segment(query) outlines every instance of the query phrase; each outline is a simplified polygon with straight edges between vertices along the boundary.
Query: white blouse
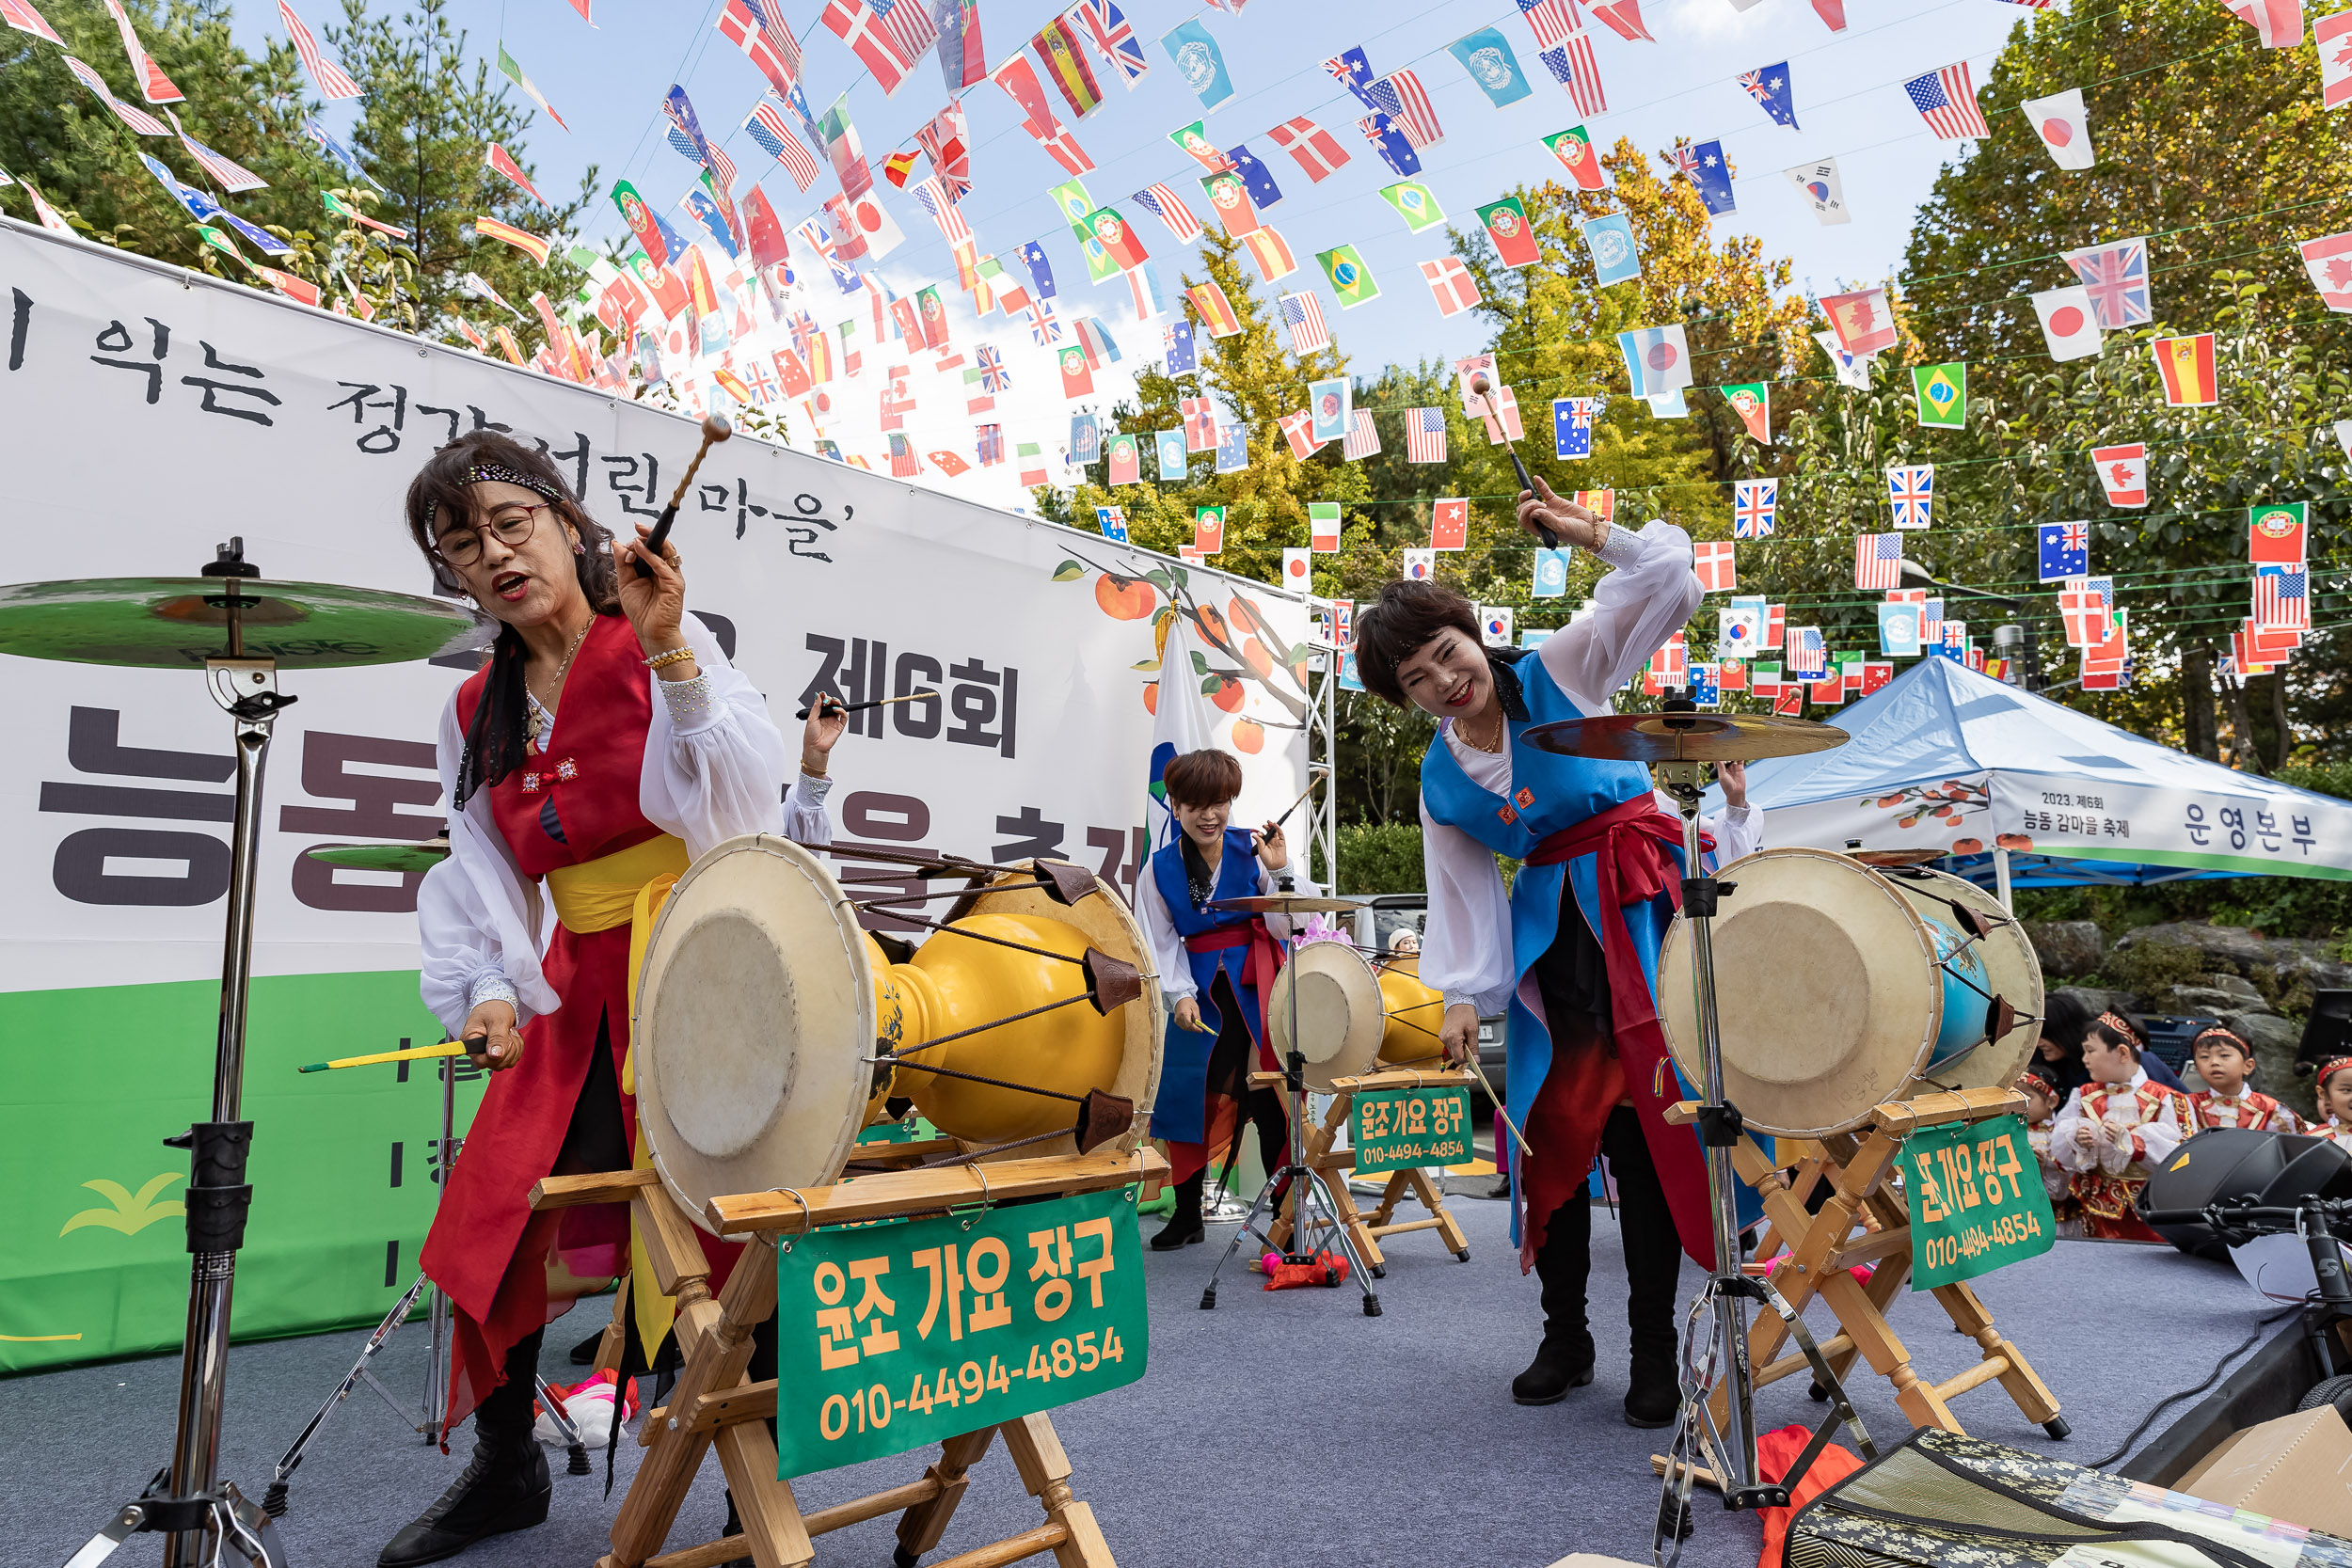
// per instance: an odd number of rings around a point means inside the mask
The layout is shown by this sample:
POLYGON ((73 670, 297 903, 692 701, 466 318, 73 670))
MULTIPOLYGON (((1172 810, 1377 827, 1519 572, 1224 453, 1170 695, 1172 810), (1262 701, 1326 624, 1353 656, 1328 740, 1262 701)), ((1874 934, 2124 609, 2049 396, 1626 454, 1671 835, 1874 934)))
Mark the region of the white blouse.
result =
MULTIPOLYGON (((1760 811, 1751 806, 1742 806, 1713 815, 1701 815, 1699 824, 1702 833, 1712 836, 1717 848, 1705 853, 1706 869, 1711 873, 1763 847, 1763 826, 1760 811)), ((1661 788, 1653 791, 1660 810, 1680 823, 1680 805, 1661 788)))
MULTIPOLYGON (((1184 939, 1177 931, 1149 860, 1136 880, 1136 911, 1145 929, 1156 963, 1165 1002, 1171 1007, 1179 1001, 1198 995, 1184 939)), ((1293 879, 1293 891, 1302 896, 1316 896, 1320 891, 1294 856, 1283 871, 1293 879)), ((1262 861, 1258 863, 1257 893, 1267 895, 1276 892, 1276 873, 1267 869, 1262 861)), ((1287 917, 1267 915, 1267 931, 1279 940, 1288 940, 1292 930, 1287 917)))
MULTIPOLYGON (((1614 569, 1597 584, 1593 610, 1543 641, 1534 655, 1577 708, 1587 716, 1612 712, 1612 695, 1692 615, 1705 594, 1692 568, 1692 546, 1682 528, 1660 518, 1637 531, 1613 527, 1599 556, 1614 569)), ((1461 829, 1436 823, 1424 800, 1421 807, 1429 907, 1420 969, 1424 983, 1442 991, 1447 1006, 1469 1002, 1485 1018, 1505 1010, 1516 980, 1508 897, 1494 853, 1461 829)), ((1438 734, 1472 783, 1501 797, 1512 793, 1510 747, 1489 753, 1463 741, 1451 720, 1441 720, 1438 734)))
MULTIPOLYGON (((690 857, 698 857, 724 839, 752 832, 782 833, 815 847, 830 843, 830 826, 822 803, 831 781, 801 776, 784 797, 789 753, 760 692, 728 662, 706 624, 690 614, 680 628, 702 673, 696 683, 661 682, 652 670, 644 675, 657 689, 708 682, 709 699, 681 724, 665 699, 653 702, 640 784, 640 811, 656 826, 684 841, 690 857)), ((543 975, 539 959, 548 911, 540 882, 521 874, 496 821, 485 788, 450 817, 451 856, 425 876, 417 899, 422 951, 421 992, 425 1005, 455 1037, 474 1006, 488 996, 512 995, 519 1021, 556 1010, 560 1001, 543 975)), ((437 760, 445 800, 453 800, 464 738, 453 696, 440 721, 437 760)))

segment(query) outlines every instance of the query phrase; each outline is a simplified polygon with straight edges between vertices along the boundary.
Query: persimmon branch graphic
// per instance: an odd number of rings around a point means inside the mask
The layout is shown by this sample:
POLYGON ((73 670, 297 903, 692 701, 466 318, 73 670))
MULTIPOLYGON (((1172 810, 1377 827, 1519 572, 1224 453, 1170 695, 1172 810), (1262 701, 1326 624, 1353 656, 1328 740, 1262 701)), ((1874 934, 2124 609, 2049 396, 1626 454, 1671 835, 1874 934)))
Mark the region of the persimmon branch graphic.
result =
MULTIPOLYGON (((1118 572, 1089 559, 1074 547, 1065 546, 1073 559, 1103 575, 1126 581, 1149 581, 1168 597, 1170 608, 1196 626, 1204 641, 1216 652, 1231 659, 1235 667, 1230 670, 1210 668, 1204 673, 1256 684, 1291 715, 1293 722, 1275 727, 1303 731, 1308 714, 1304 702, 1277 687, 1268 675, 1261 675, 1226 635, 1224 617, 1210 605, 1205 611, 1186 581, 1179 582, 1169 570, 1156 567, 1146 573, 1118 572)), ((1273 645, 1279 667, 1295 679, 1295 650, 1273 632, 1254 608, 1248 608, 1253 631, 1273 645)), ((1236 595, 1246 608, 1249 602, 1236 595)))
POLYGON ((1909 829, 1931 814, 1947 823, 1955 823, 1963 815, 1990 811, 1990 784, 1961 781, 1947 781, 1938 785, 1915 785, 1862 800, 1861 805, 1885 809, 1906 806, 1915 808, 1896 819, 1896 827, 1909 829))

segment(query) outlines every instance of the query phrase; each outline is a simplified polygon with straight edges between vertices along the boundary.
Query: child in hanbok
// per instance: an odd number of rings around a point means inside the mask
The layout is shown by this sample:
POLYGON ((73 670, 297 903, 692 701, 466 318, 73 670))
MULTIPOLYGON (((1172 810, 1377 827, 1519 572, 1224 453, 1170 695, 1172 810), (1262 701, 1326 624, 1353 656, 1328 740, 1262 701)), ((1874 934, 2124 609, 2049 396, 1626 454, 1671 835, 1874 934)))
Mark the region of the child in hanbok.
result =
POLYGON ((2052 1158, 2052 1140, 2057 1112, 2062 1098, 2053 1084, 2034 1072, 2022 1073, 2014 1085, 2026 1097, 2028 1141, 2036 1157, 2057 1227, 2057 1234, 2062 1237, 2079 1237, 2082 1233, 2080 1208, 2073 1196, 2073 1175, 2052 1158))
POLYGON ((2302 1132, 2301 1120, 2274 1098, 2247 1086, 2254 1067, 2251 1048, 2244 1038, 2225 1027, 2214 1026, 2199 1034, 2192 1043, 2193 1062, 2201 1085, 2190 1084, 2190 1099, 2202 1129, 2228 1128, 2291 1132, 2302 1132))
POLYGON ((2151 1080, 2139 1060, 2144 1046, 2137 1028, 2117 1014, 2101 1013, 2086 1032, 2081 1051, 2090 1081, 2073 1092, 2055 1119, 2050 1141, 2053 1160, 2071 1174, 2073 1194, 2083 1209, 2085 1233, 2091 1238, 2162 1241, 2134 1212, 2134 1201, 2152 1170, 2168 1159, 2180 1144, 2201 1129, 2187 1094, 2151 1080))

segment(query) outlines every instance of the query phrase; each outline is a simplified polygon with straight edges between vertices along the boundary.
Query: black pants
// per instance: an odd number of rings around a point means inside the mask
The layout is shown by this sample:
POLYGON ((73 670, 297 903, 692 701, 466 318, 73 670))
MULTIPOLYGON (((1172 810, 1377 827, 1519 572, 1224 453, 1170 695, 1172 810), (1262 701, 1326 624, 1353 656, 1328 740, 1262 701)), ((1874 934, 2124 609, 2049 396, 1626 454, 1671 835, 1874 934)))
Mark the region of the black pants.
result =
MULTIPOLYGON (((1634 1359, 1672 1359, 1677 1344, 1681 1245, 1640 1123, 1632 1106, 1619 1105, 1612 1111, 1601 1132, 1600 1150, 1614 1176, 1629 1283, 1628 1318, 1634 1359)), ((1541 1284, 1547 1338, 1574 1338, 1588 1334, 1587 1304, 1593 1206, 1581 1192, 1553 1212, 1534 1265, 1541 1284)))

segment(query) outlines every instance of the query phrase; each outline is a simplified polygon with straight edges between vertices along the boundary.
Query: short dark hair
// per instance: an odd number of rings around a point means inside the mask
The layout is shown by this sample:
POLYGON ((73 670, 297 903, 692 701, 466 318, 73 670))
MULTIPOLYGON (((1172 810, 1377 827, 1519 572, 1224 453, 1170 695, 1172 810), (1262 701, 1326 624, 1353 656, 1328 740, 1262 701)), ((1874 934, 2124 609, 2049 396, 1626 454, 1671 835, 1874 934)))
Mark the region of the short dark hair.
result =
POLYGON ((1481 641, 1476 608, 1459 593, 1433 580, 1399 580, 1385 585, 1377 601, 1355 618, 1355 648, 1359 676, 1367 689, 1397 707, 1409 706, 1397 677, 1398 667, 1449 626, 1461 631, 1476 644, 1481 641))
POLYGON ((1162 781, 1170 804, 1204 808, 1230 802, 1239 795, 1243 782, 1242 765, 1231 753, 1214 747, 1184 753, 1171 760, 1163 770, 1162 781))
POLYGON ((2126 1049, 2136 1060, 2146 1048, 2144 1037, 2137 1022, 2126 1016, 2110 1010, 2100 1014, 2090 1022, 2086 1032, 2086 1039, 2094 1037, 2114 1048, 2126 1049))

